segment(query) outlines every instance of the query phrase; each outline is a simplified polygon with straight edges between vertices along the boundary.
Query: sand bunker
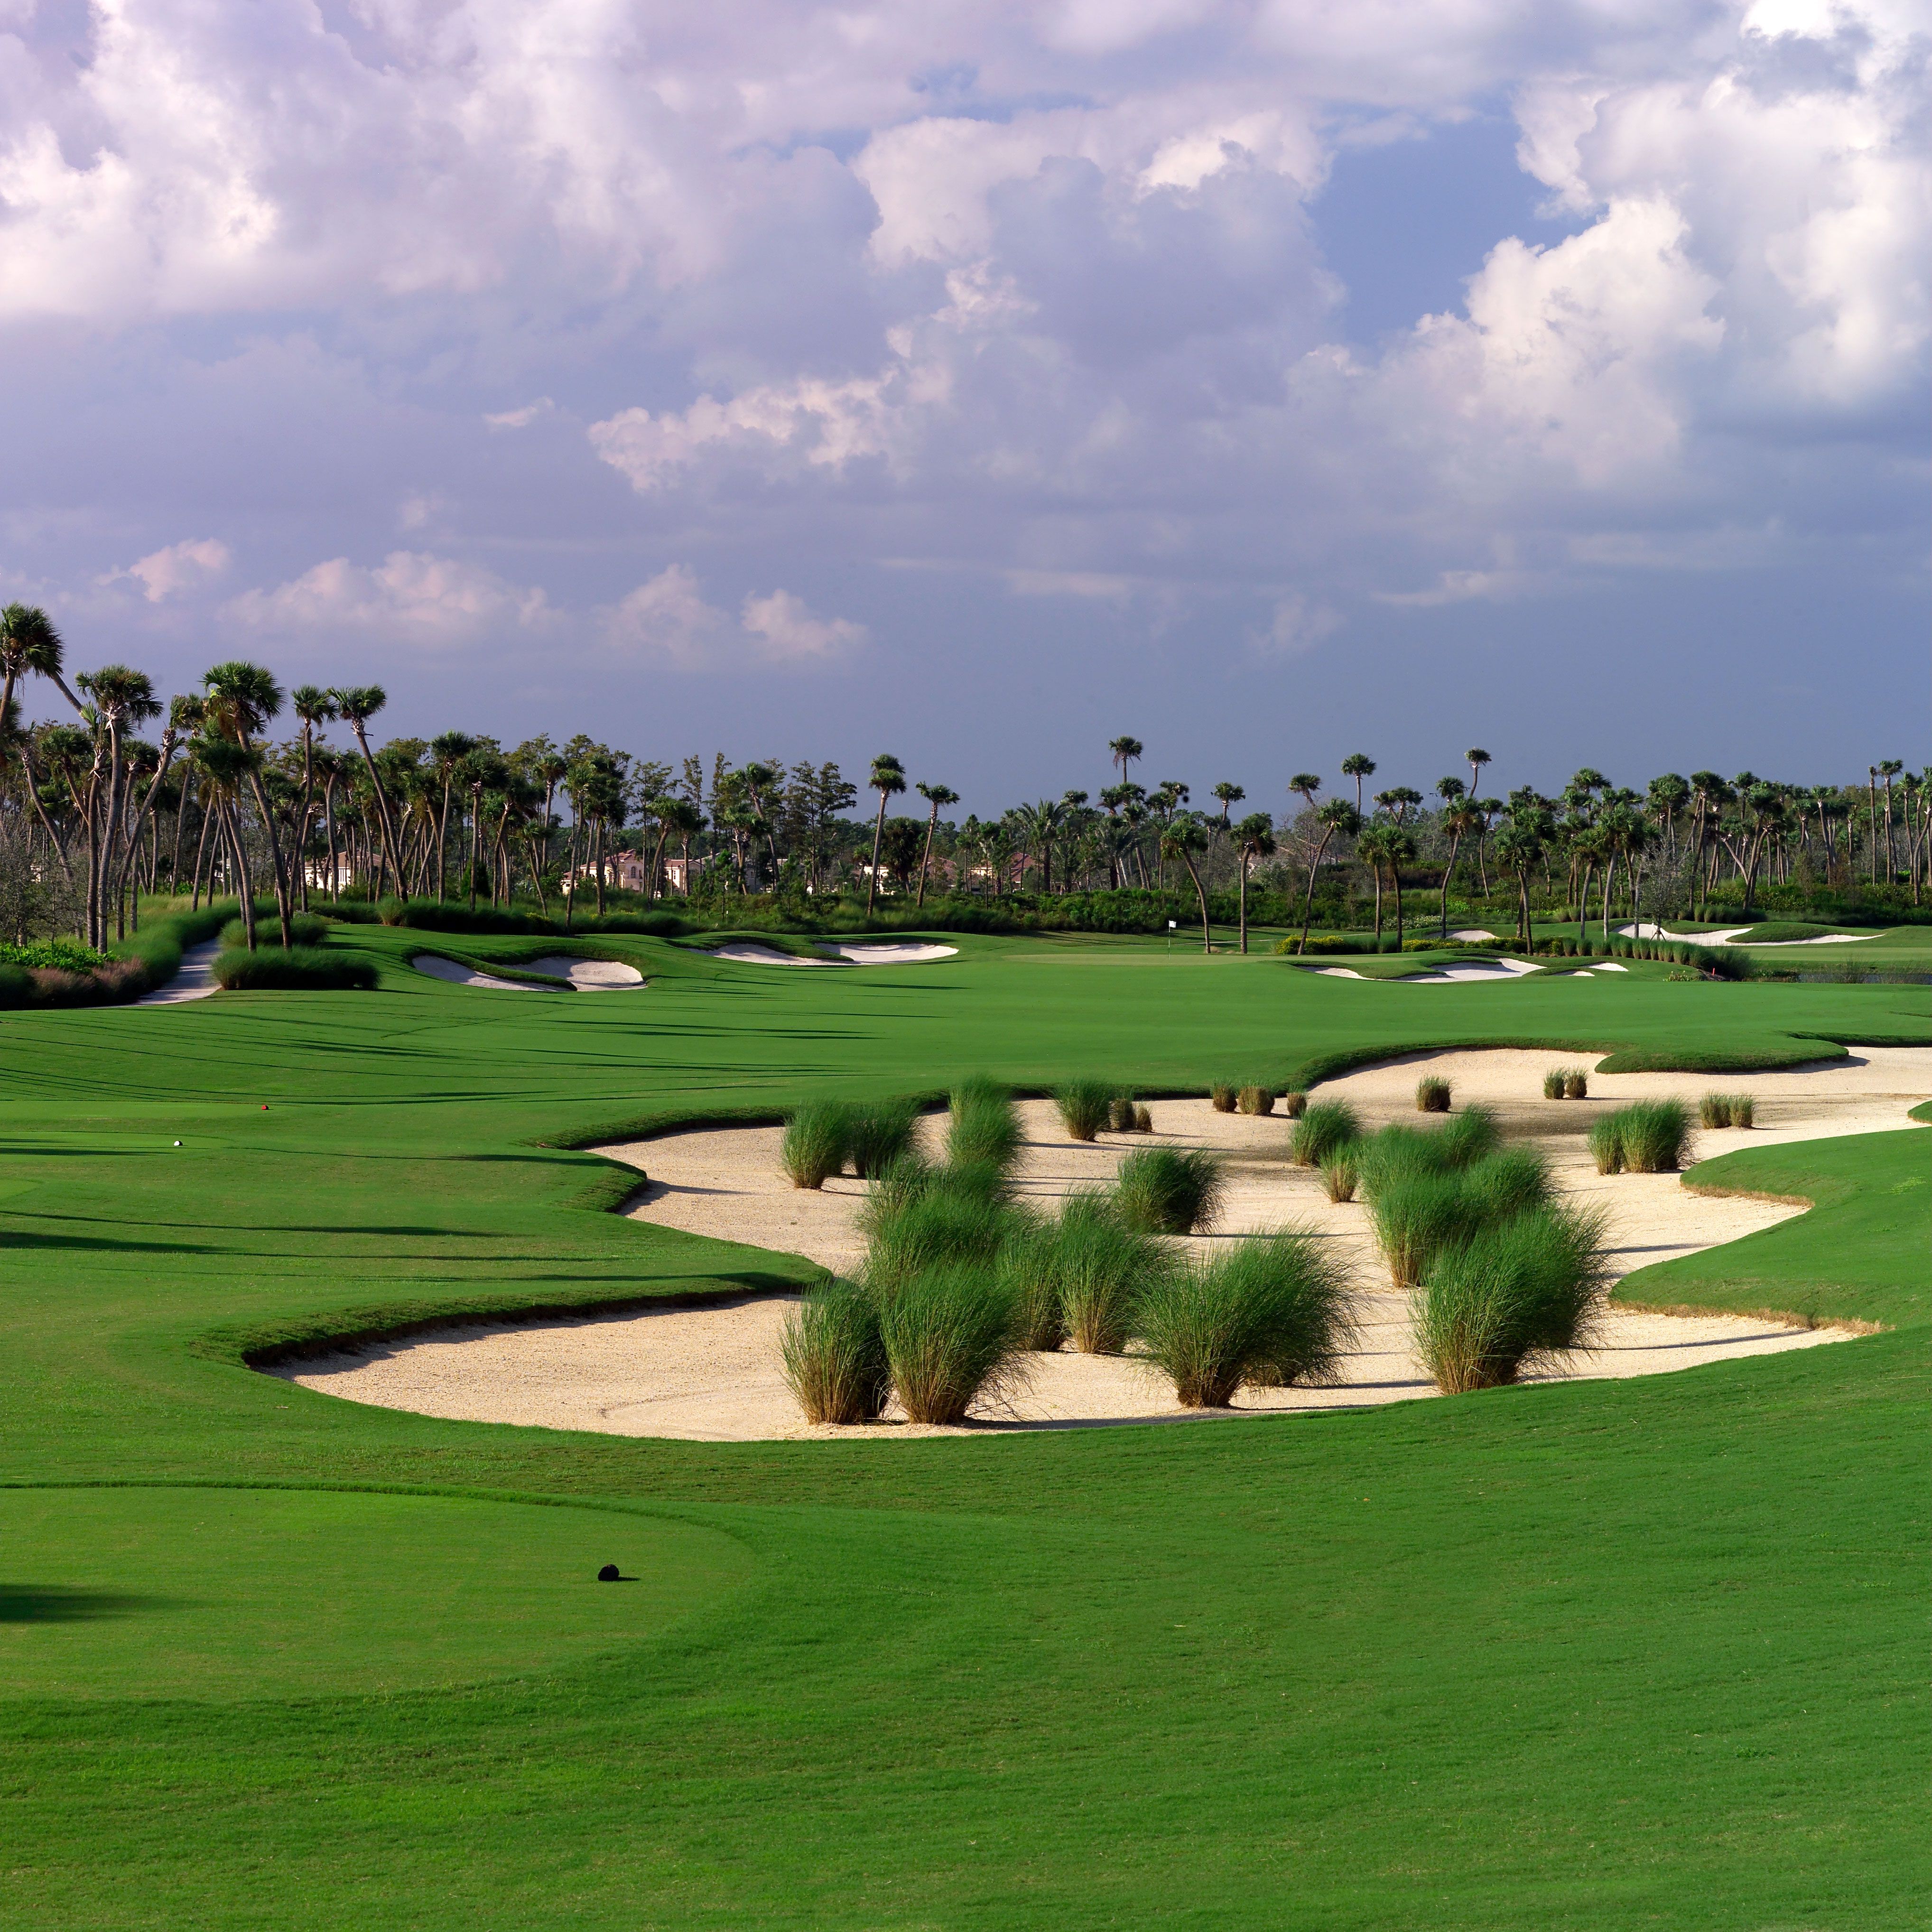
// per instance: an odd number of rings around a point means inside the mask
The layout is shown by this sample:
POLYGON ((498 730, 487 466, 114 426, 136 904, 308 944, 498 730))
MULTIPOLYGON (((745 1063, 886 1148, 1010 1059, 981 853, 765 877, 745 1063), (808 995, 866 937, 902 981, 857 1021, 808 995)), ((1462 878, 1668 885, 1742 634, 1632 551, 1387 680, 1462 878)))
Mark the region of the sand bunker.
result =
POLYGON ((738 963, 796 967, 830 967, 839 962, 830 959, 815 959, 794 955, 779 949, 749 941, 734 942, 717 946, 702 949, 714 958, 738 963))
POLYGON ((411 966, 426 975, 449 983, 478 988, 542 992, 557 990, 534 982, 503 979, 466 967, 456 962, 434 954, 423 953, 412 956, 411 966))
MULTIPOLYGON (((946 1432, 893 1421, 851 1431, 806 1426, 778 1372, 776 1343, 791 1298, 771 1295, 712 1305, 514 1326, 470 1324, 284 1365, 273 1372, 307 1387, 360 1401, 449 1418, 687 1439, 748 1440, 820 1436, 874 1442, 946 1432)), ((1932 1048, 1873 1048, 1779 1073, 1593 1075, 1588 1101, 1546 1102, 1539 1097, 1544 1072, 1578 1061, 1575 1054, 1499 1048, 1405 1056, 1324 1084, 1322 1096, 1349 1099, 1369 1124, 1414 1120, 1413 1088, 1424 1072, 1450 1079, 1459 1106, 1480 1100, 1496 1108, 1506 1136, 1544 1145, 1565 1194, 1610 1209, 1617 1274, 1739 1238, 1802 1211, 1774 1202, 1696 1195, 1672 1175, 1598 1177, 1585 1146, 1588 1125, 1603 1110, 1639 1096, 1697 1097, 1715 1084, 1756 1099, 1759 1128, 1699 1132, 1694 1150, 1700 1160, 1753 1144, 1907 1126, 1909 1108, 1932 1094, 1932 1048)), ((1391 1288, 1359 1204, 1328 1203, 1314 1174, 1287 1164, 1286 1118, 1216 1114, 1204 1100, 1154 1102, 1157 1142, 1218 1148, 1230 1161, 1228 1204, 1220 1228, 1190 1244, 1200 1251, 1237 1234, 1293 1222, 1310 1226, 1351 1258, 1362 1286, 1363 1342, 1334 1388, 1243 1391, 1231 1414, 1376 1404, 1435 1393, 1413 1353, 1406 1297, 1391 1288)), ((866 1184, 840 1179, 819 1193, 791 1189, 776 1168, 780 1129, 698 1130, 599 1150, 650 1173, 629 1211, 641 1220, 806 1256, 832 1269, 850 1269, 862 1252, 854 1222, 866 1184)), ((1062 1353, 1031 1357, 1032 1385, 1007 1411, 989 1410, 974 1425, 981 1431, 1187 1419, 1165 1378, 1129 1360, 1062 1353)), ((1605 1348, 1574 1358, 1566 1373, 1588 1378, 1650 1373, 1840 1339, 1844 1331, 1726 1316, 1684 1318, 1615 1311, 1607 1318, 1605 1348)), ((1120 1154, 1147 1137, 1108 1136, 1093 1146, 1066 1141, 1050 1102, 1027 1102, 1021 1191, 1042 1204, 1112 1175, 1120 1154)), ((942 1122, 922 1124, 935 1148, 942 1122)))
POLYGON ((178 974, 164 986, 141 997, 135 1004, 176 1004, 205 998, 220 990, 212 978, 212 965, 222 947, 218 938, 184 949, 178 974))
POLYGON ((957 956, 958 948, 950 945, 909 942, 872 943, 820 942, 820 950, 856 965, 872 966, 924 963, 957 956))
MULTIPOLYGON (((1461 962, 1444 968, 1380 980, 1383 984, 1411 986, 1463 982, 1500 982, 1539 970, 1538 966, 1530 962, 1500 958, 1461 962)), ((1373 977, 1352 968, 1329 967, 1307 969, 1324 976, 1343 976, 1363 981, 1373 977)))
MULTIPOLYGON (((1653 923, 1645 922, 1636 925, 1626 925, 1618 928, 1621 936, 1690 943, 1708 946, 1726 946, 1745 943, 1740 936, 1752 929, 1749 926, 1701 933, 1677 933, 1653 923)), ((1880 938, 1880 934, 1828 934, 1796 940, 1748 942, 1754 948, 1851 943, 1880 938)))
MULTIPOLYGON (((546 956, 521 964, 526 970, 567 980, 577 990, 587 992, 627 989, 642 986, 644 977, 638 969, 621 962, 583 959, 561 955, 546 956)), ((411 958, 413 968, 448 983, 492 990, 554 992, 559 989, 531 981, 508 979, 478 971, 440 956, 423 952, 411 958)))

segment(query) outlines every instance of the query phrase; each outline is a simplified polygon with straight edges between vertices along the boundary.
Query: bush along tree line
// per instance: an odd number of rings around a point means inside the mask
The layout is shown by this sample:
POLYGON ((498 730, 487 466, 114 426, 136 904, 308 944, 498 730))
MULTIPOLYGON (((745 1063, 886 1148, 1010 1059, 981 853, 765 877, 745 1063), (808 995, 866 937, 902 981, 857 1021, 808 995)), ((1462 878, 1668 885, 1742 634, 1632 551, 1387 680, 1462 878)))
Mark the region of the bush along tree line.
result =
POLYGON ((142 893, 234 898, 244 909, 243 950, 292 946, 298 912, 392 900, 522 916, 565 932, 612 913, 679 906, 691 929, 736 926, 1141 932, 1213 927, 1290 928, 1312 950, 1317 928, 1364 929, 1377 945, 1471 924, 1572 919, 1608 938, 1613 920, 1729 918, 1757 910, 1888 922, 1919 910, 1931 854, 1925 776, 1887 759, 1852 785, 1808 787, 1702 771, 1625 790, 1586 768, 1553 799, 1526 786, 1499 798, 1482 794, 1487 752, 1466 754, 1468 775, 1368 792, 1377 763, 1359 752, 1340 760, 1338 788, 1310 771, 1288 778, 1281 812, 1247 811, 1241 785, 1138 781, 1144 746, 1130 736, 1111 741, 1112 782, 958 820, 958 793, 882 753, 860 787, 832 763, 644 759, 580 734, 560 745, 542 735, 512 747, 462 731, 373 741, 386 695, 379 686, 283 688, 263 668, 237 660, 212 666, 195 691, 164 701, 145 672, 116 664, 68 676, 64 644, 44 610, 16 603, 0 610, 0 933, 19 942, 68 933, 97 950, 137 929, 142 893), (26 698, 44 690, 61 708, 51 722, 23 722, 26 698))

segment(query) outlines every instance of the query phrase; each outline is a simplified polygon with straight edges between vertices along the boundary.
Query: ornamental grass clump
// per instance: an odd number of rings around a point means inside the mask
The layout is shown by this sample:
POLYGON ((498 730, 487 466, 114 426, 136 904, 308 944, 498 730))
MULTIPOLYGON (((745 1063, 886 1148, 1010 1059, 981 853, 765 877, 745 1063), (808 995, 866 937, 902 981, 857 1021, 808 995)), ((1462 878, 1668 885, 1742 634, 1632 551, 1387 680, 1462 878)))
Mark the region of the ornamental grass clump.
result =
POLYGON ((1664 1100, 1633 1102, 1609 1117, 1621 1121, 1620 1142, 1624 1170, 1637 1173, 1669 1172, 1679 1168, 1687 1146, 1690 1129, 1688 1111, 1680 1100, 1664 1100))
POLYGON ((1370 1199, 1370 1213, 1376 1238, 1396 1286, 1411 1288, 1424 1279, 1430 1264, 1442 1252, 1468 1240, 1486 1220, 1486 1205, 1480 1188, 1466 1174, 1412 1169, 1380 1178, 1370 1199))
POLYGON ((1067 1339, 1068 1328, 1055 1251, 1058 1224, 1048 1223, 1030 1228, 1004 1244, 997 1260, 1000 1276, 1014 1310, 1015 1333, 1022 1348, 1036 1352, 1057 1352, 1067 1339))
POLYGON ((891 1382, 877 1306, 862 1288, 849 1281, 836 1280, 810 1292, 789 1316, 780 1342, 784 1374, 809 1423, 854 1425, 878 1418, 890 1397, 891 1382))
POLYGON ((1222 1167, 1218 1158, 1205 1150, 1155 1148, 1136 1150, 1121 1161, 1113 1196, 1117 1212, 1128 1225, 1150 1234, 1190 1234, 1210 1225, 1218 1212, 1226 1188, 1222 1167))
POLYGON ((869 1288, 882 1297, 922 1270, 957 1264, 991 1270, 1004 1244, 1021 1233, 1028 1223, 1011 1208, 945 1185, 929 1184, 911 1198, 877 1215, 861 1217, 869 1240, 865 1278, 869 1288))
POLYGON ((1532 1358, 1558 1359, 1592 1343, 1608 1274, 1604 1217, 1599 1211, 1547 1205, 1480 1229, 1467 1241, 1442 1250, 1430 1262, 1425 1284, 1414 1297, 1414 1323, 1418 1352, 1443 1393, 1453 1394, 1514 1382, 1532 1358))
POLYGON ((1226 1407, 1240 1385, 1277 1386, 1332 1378, 1356 1330, 1348 1306, 1346 1274, 1316 1236, 1301 1230, 1250 1238, 1196 1264, 1177 1269, 1142 1294, 1137 1321, 1138 1355, 1165 1370, 1174 1379, 1178 1400, 1185 1408, 1226 1407))
POLYGON ((850 1110, 845 1103, 832 1101, 811 1102, 794 1110, 788 1120, 780 1150, 781 1166, 796 1189, 821 1190, 825 1180, 842 1172, 848 1155, 850 1110))
POLYGON ((1290 1120, 1298 1120, 1304 1115, 1308 1103, 1307 1096, 1304 1092, 1295 1091, 1283 1094, 1281 1102, 1283 1113, 1290 1120))
POLYGON ((1116 1096, 1109 1108, 1108 1130, 1118 1133, 1145 1132, 1151 1131, 1151 1118, 1148 1108, 1136 1103, 1130 1096, 1116 1096))
POLYGON ((1005 1398, 1024 1379, 1024 1366, 1012 1299, 998 1270, 982 1263, 957 1262, 922 1267, 903 1276, 878 1298, 879 1330, 894 1391, 910 1422, 927 1424, 958 1425, 976 1400, 1005 1398))
POLYGON ((1230 1114, 1238 1110, 1239 1093, 1238 1088, 1232 1084, 1216 1084, 1210 1088, 1210 1102, 1214 1112, 1230 1114))
POLYGON ((1178 1264, 1173 1252, 1160 1240, 1123 1220, 1112 1194, 1099 1191, 1070 1196, 1046 1234, 1047 1267, 1056 1286, 1067 1336, 1076 1349, 1090 1354, 1120 1354, 1133 1331, 1138 1300, 1166 1278, 1178 1264))
POLYGON ((1415 1094, 1416 1109, 1421 1112, 1446 1114, 1450 1112, 1452 1090, 1450 1082, 1437 1076, 1425 1076, 1418 1082, 1415 1094))
POLYGON ((1754 1126, 1754 1099, 1751 1096, 1713 1094, 1704 1095, 1698 1105, 1700 1124, 1706 1128, 1744 1127, 1754 1126))
POLYGON ((1360 1182, 1359 1143, 1349 1143, 1331 1150, 1322 1160, 1319 1169, 1326 1195, 1330 1202, 1339 1204, 1354 1201, 1360 1182))
POLYGON ((1011 1170, 1025 1138, 1012 1096, 1005 1088, 982 1076, 964 1082, 950 1095, 947 1149, 950 1163, 961 1166, 991 1166, 1003 1172, 1011 1170))
POLYGON ((1090 1142, 1109 1125, 1115 1091, 1109 1084, 1096 1080, 1084 1079, 1067 1082, 1057 1090, 1054 1098, 1069 1136, 1076 1140, 1090 1142))
POLYGON ((1585 1099, 1588 1096, 1588 1084, 1587 1074, 1581 1070, 1568 1070, 1565 1073, 1564 1097, 1572 1100, 1585 1099))
POLYGON ((1239 1111, 1244 1114, 1267 1116, 1272 1114, 1276 1097, 1273 1090, 1265 1086, 1255 1085, 1241 1088, 1238 1096, 1239 1111))
POLYGON ((1546 1158, 1538 1149, 1518 1146, 1492 1154, 1467 1170, 1468 1183, 1478 1199, 1484 1219, 1493 1222, 1546 1205, 1554 1198, 1555 1190, 1546 1158))
POLYGON ((1546 1072, 1542 1080, 1542 1096, 1545 1100, 1561 1100, 1565 1097, 1566 1084, 1565 1070, 1558 1069, 1546 1072))
POLYGON ((1490 1108, 1473 1104, 1430 1137, 1437 1143, 1444 1162, 1450 1167, 1466 1167, 1488 1157, 1500 1144, 1501 1136, 1496 1116, 1490 1108))
POLYGON ((1623 1124, 1619 1112, 1602 1115, 1592 1124, 1587 1142, 1598 1173, 1600 1175, 1614 1174, 1624 1172, 1623 1124))
POLYGON ((1359 1122, 1353 1108, 1346 1102, 1337 1100, 1310 1102, 1297 1121, 1291 1144, 1291 1157, 1296 1166, 1316 1167, 1329 1152, 1359 1137, 1359 1122))
POLYGON ((910 1101, 888 1101, 851 1106, 848 1115, 847 1156, 855 1173, 861 1178, 876 1178, 912 1149, 917 1112, 910 1101))

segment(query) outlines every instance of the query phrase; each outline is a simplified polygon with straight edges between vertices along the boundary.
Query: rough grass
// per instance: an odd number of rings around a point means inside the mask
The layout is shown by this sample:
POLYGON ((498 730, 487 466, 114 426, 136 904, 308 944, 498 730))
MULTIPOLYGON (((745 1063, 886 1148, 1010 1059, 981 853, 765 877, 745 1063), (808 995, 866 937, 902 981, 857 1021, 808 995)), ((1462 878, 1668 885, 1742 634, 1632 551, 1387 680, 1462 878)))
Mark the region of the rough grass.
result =
POLYGON ((1437 1076, 1425 1076, 1418 1082, 1415 1094, 1415 1104, 1418 1112, 1445 1114, 1450 1111, 1451 1085, 1448 1081, 1437 1076))
POLYGON ((1120 1353, 1132 1331, 1138 1300, 1178 1265, 1172 1251, 1157 1239, 1123 1221, 1111 1194, 1098 1190, 1070 1196, 1044 1238, 1045 1266, 1055 1286, 1066 1330, 1076 1350, 1090 1354, 1108 1354, 1120 1353))
POLYGON ((917 1108, 908 1101, 887 1100, 852 1105, 848 1113, 847 1156, 856 1174, 862 1178, 876 1178, 913 1148, 917 1116, 917 1108))
POLYGON ((1706 1129, 1754 1126, 1755 1120, 1754 1096, 1738 1094, 1707 1094, 1700 1099, 1698 1108, 1700 1124, 1706 1129))
POLYGON ((215 984, 228 991, 267 990, 326 992, 374 989, 378 982, 378 970, 370 960, 300 945, 285 950, 278 945, 250 952, 244 949, 218 953, 210 969, 215 984))
POLYGON ((900 1278, 878 1300, 879 1331, 894 1390, 910 1421, 944 1425, 961 1424, 975 1400, 1006 1398, 1024 1380, 1024 1353, 1011 1295, 997 1269, 970 1262, 924 1266, 900 1278))
POLYGON ((985 1076, 976 1076, 955 1087, 949 1099, 948 1160, 956 1166, 991 1166, 1004 1172, 1011 1170, 1024 1142, 1024 1132, 1009 1089, 985 1076))
POLYGON ((1351 1142, 1330 1150, 1322 1160, 1319 1169, 1328 1198, 1333 1203, 1346 1203, 1354 1199, 1360 1183, 1359 1143, 1351 1142))
POLYGON ((892 1380, 880 1330, 878 1309, 870 1295, 854 1282, 838 1280, 809 1292, 788 1316, 780 1342, 784 1376, 810 1424, 854 1425, 878 1418, 889 1399, 892 1380))
POLYGON ((1150 1233, 1181 1236, 1209 1227, 1217 1216, 1225 1192, 1224 1169, 1220 1159, 1207 1150, 1153 1148, 1135 1150, 1123 1158, 1117 1177, 1114 1197, 1117 1211, 1128 1225, 1150 1233))
POLYGON ((1589 1345, 1599 1314, 1607 1274, 1604 1219, 1601 1211, 1545 1205, 1478 1229, 1466 1240, 1439 1249, 1427 1264, 1426 1282, 1414 1299, 1418 1350, 1438 1386, 1448 1395, 1513 1382, 1530 1358, 1556 1359, 1589 1345))
POLYGON ((1108 1126, 1117 1090, 1110 1084, 1093 1079, 1080 1079, 1064 1083, 1056 1090, 1054 1097, 1064 1125, 1070 1138, 1080 1142, 1091 1142, 1108 1126))
POLYGON ((1238 1097, 1239 1112, 1245 1114, 1264 1116, 1272 1114, 1276 1097, 1273 1090, 1265 1086, 1255 1085, 1240 1088, 1238 1097))
POLYGON ((1249 1239, 1194 1264, 1178 1268, 1142 1294, 1136 1323, 1137 1353, 1172 1377, 1180 1404, 1187 1407, 1226 1407, 1244 1382, 1274 1387, 1332 1376, 1356 1331, 1348 1308, 1346 1272, 1316 1237, 1299 1230, 1249 1239))
POLYGON ((810 1102, 794 1110, 788 1120, 781 1145, 780 1166, 796 1189, 821 1190, 825 1180, 841 1173, 846 1162, 850 1139, 850 1111, 845 1103, 835 1101, 810 1102))
POLYGON ((1590 1145, 1599 1173, 1676 1172, 1682 1165, 1690 1132, 1689 1113, 1682 1102, 1674 1099, 1635 1102, 1601 1118, 1591 1129, 1590 1145))
POLYGON ((1316 1167, 1331 1150, 1357 1138, 1360 1132, 1359 1120, 1353 1108, 1346 1100, 1310 1102, 1297 1122, 1291 1144, 1291 1157, 1296 1166, 1316 1167))

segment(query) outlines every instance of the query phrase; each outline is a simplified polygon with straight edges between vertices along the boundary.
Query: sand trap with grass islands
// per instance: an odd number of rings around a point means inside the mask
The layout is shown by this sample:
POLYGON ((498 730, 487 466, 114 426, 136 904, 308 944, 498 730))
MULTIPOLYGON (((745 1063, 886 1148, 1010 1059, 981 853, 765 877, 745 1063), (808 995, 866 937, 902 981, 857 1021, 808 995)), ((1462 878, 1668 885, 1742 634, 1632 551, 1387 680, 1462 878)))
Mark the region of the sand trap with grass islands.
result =
MULTIPOLYGON (((1229 1162, 1227 1206, 1215 1232, 1189 1242, 1196 1250, 1289 1222, 1311 1226, 1348 1258, 1358 1280, 1362 1338, 1335 1386, 1242 1390, 1232 1410, 1180 1410, 1166 1378, 1129 1358, 1060 1353, 1028 1357, 1029 1386, 1006 1406, 988 1406, 962 1430, 912 1426, 892 1410, 878 1425, 847 1429, 806 1426, 778 1369, 778 1339, 793 1297, 753 1295, 722 1304, 517 1325, 466 1324, 284 1364, 272 1372, 309 1388, 361 1402, 452 1418, 698 1440, 903 1440, 917 1436, 1161 1421, 1388 1402, 1436 1393, 1414 1355, 1406 1296, 1391 1286, 1359 1204, 1330 1204, 1315 1173, 1288 1164, 1286 1118, 1216 1114, 1204 1100, 1154 1102, 1155 1142, 1217 1149, 1229 1162)), ((1694 1160, 1766 1143, 1907 1126, 1909 1108, 1932 1095, 1932 1049, 1864 1048, 1843 1060, 1750 1076, 1593 1075, 1588 1100, 1552 1102, 1538 1097, 1546 1071, 1580 1063, 1576 1054, 1498 1048, 1405 1056, 1324 1084, 1322 1096, 1348 1099, 1369 1126, 1416 1119, 1413 1089, 1424 1072, 1450 1080, 1458 1106, 1479 1100, 1496 1109, 1506 1138, 1543 1145, 1566 1196, 1602 1203, 1610 1210, 1616 1274, 1738 1238, 1803 1210, 1773 1202, 1694 1193, 1672 1174, 1598 1177, 1585 1145, 1590 1120, 1631 1099, 1674 1096, 1692 1102, 1715 1086, 1756 1099, 1756 1128, 1696 1132, 1694 1160)), ((778 1127, 687 1131, 598 1150, 649 1172, 627 1212, 663 1226, 804 1255, 835 1270, 854 1268, 862 1255, 854 1218, 866 1184, 836 1179, 821 1193, 794 1190, 779 1172, 778 1127)), ((1684 1317, 1613 1310, 1606 1318, 1603 1345, 1540 1379, 1636 1376, 1843 1339, 1846 1330, 1727 1316, 1684 1317)), ((1028 1138, 1019 1174, 1022 1193, 1044 1206, 1078 1186, 1110 1180, 1121 1154, 1149 1137, 1106 1136, 1090 1146, 1068 1140, 1049 1102, 1021 1103, 1028 1138)), ((923 1124, 935 1151, 944 1119, 923 1124)))

